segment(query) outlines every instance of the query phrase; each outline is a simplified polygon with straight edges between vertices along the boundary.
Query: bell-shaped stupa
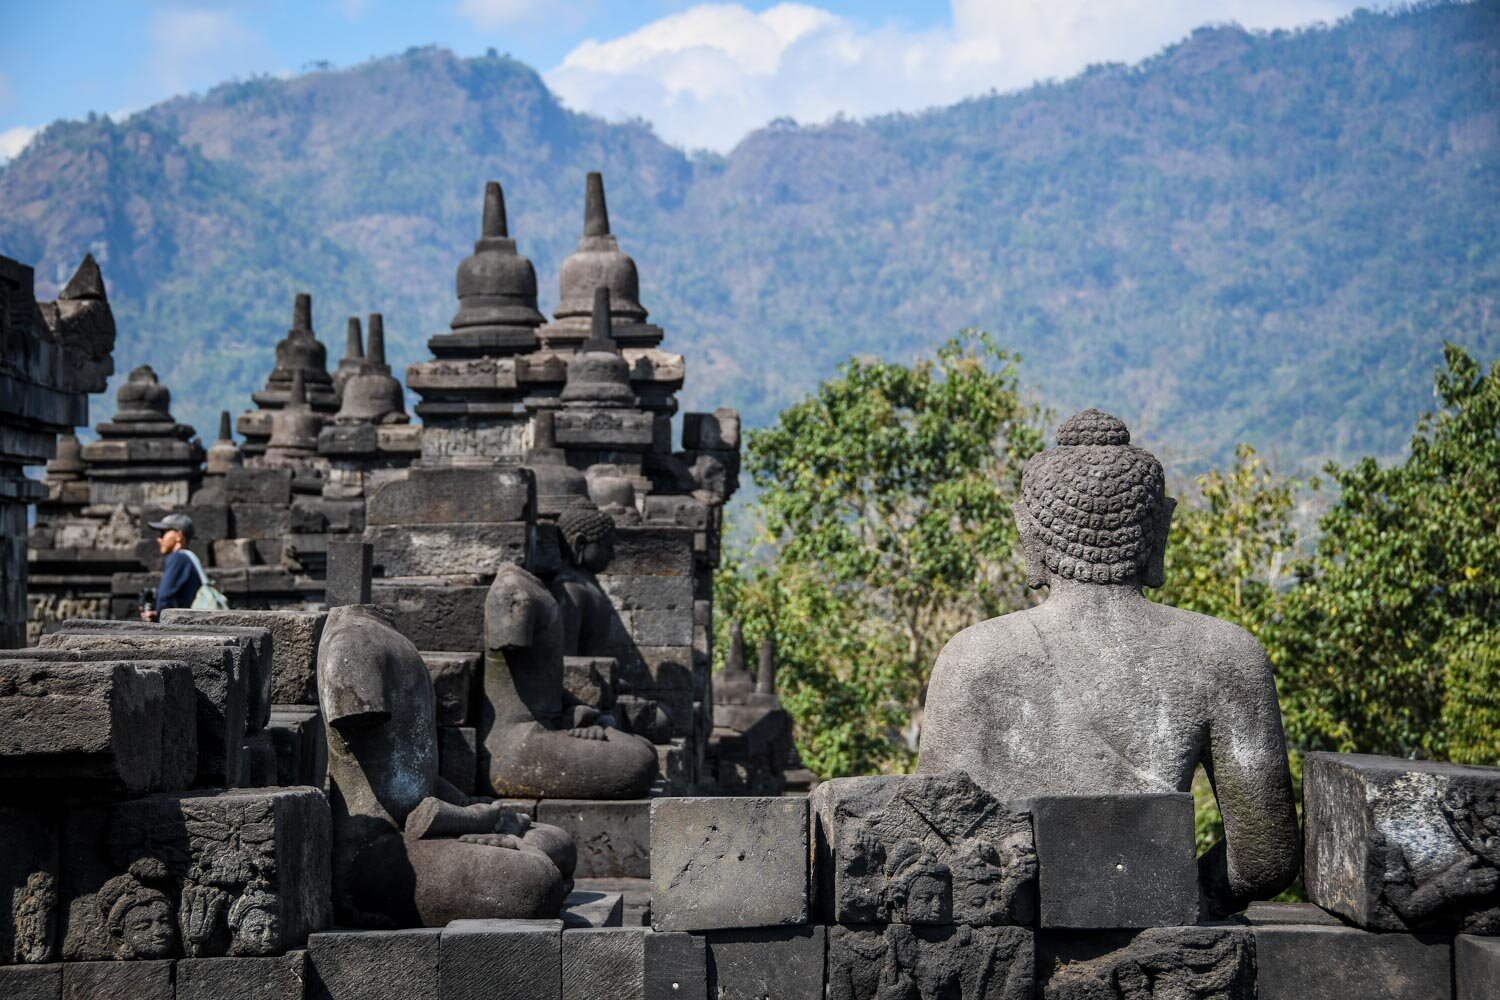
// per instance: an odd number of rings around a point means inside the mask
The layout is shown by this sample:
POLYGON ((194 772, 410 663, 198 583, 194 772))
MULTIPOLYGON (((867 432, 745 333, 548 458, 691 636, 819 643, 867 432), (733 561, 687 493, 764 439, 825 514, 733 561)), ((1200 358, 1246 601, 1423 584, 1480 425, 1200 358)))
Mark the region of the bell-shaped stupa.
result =
POLYGON ((251 395, 258 409, 245 411, 240 416, 235 426, 244 439, 242 452, 253 459, 264 452, 272 432, 271 414, 285 405, 290 395, 295 374, 302 374, 306 402, 315 412, 331 415, 338 409, 338 399, 332 378, 327 369, 327 351, 312 330, 311 295, 299 292, 295 297, 293 323, 287 334, 275 347, 275 364, 264 388, 251 395))
POLYGON ((474 253, 459 264, 455 284, 460 307, 450 323, 451 333, 432 338, 428 344, 437 357, 473 357, 526 352, 537 348, 536 328, 546 321, 537 308, 537 281, 532 261, 518 253, 515 241, 509 236, 503 192, 499 183, 491 180, 485 188, 481 237, 474 243, 474 253))
POLYGON ((563 405, 581 403, 604 407, 619 407, 635 405, 636 399, 630 385, 630 371, 615 342, 612 329, 612 290, 601 284, 594 290, 590 321, 590 336, 568 360, 566 382, 560 396, 563 405))
POLYGON ((368 348, 363 357, 364 369, 350 376, 343 387, 341 405, 334 419, 335 424, 344 425, 364 423, 375 424, 404 424, 410 420, 405 410, 404 394, 400 383, 391 374, 385 359, 383 319, 380 314, 372 314, 368 348))
POLYGON ((298 467, 308 464, 317 457, 318 435, 326 419, 313 409, 307 399, 303 374, 299 369, 294 374, 291 390, 283 406, 272 413, 272 433, 262 460, 264 465, 271 467, 298 467))

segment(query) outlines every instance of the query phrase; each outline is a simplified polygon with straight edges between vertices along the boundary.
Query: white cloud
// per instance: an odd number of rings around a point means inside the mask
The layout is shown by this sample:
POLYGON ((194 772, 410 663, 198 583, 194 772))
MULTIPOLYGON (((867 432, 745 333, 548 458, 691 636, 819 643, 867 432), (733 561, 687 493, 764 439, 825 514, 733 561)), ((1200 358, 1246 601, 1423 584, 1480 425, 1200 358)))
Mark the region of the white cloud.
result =
POLYGON ((148 31, 152 46, 148 54, 148 71, 157 87, 166 93, 177 94, 208 87, 234 76, 251 73, 274 61, 273 55, 263 36, 244 25, 234 10, 180 7, 169 7, 153 12, 148 31))
POLYGON ((18 125, 0 132, 0 163, 13 159, 20 154, 37 132, 36 128, 23 125, 18 125))
POLYGON ((459 16, 469 21, 479 30, 489 31, 521 21, 539 12, 541 7, 537 0, 459 0, 455 8, 459 16))
MULTIPOLYGON (((573 107, 612 118, 643 116, 668 140, 686 147, 726 151, 751 130, 784 115, 805 123, 822 122, 840 112, 858 117, 949 104, 978 93, 1024 87, 1040 79, 1067 77, 1096 62, 1141 60, 1203 24, 1236 21, 1248 28, 1286 27, 1337 18, 1355 7, 1351 0, 1081 0, 953 0, 950 24, 916 32, 891 25, 863 26, 816 7, 787 2, 758 13, 737 4, 701 4, 660 19, 617 39, 582 42, 546 75, 549 85, 573 107)), ((517 0, 463 0, 507 4, 517 0)))

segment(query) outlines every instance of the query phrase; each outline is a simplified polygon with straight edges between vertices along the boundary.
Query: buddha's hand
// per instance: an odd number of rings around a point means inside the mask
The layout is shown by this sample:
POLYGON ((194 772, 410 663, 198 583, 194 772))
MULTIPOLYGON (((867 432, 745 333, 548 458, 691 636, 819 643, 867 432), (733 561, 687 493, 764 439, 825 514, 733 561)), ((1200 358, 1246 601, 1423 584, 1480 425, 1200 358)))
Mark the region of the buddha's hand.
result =
POLYGON ((179 919, 186 952, 191 956, 201 956, 216 934, 224 918, 230 898, 227 892, 217 887, 188 883, 183 888, 179 913, 179 919))
POLYGON ((604 727, 594 725, 566 730, 567 734, 575 738, 590 740, 607 740, 607 731, 604 727))
POLYGON ((508 834, 492 833, 490 834, 464 834, 457 839, 463 843, 507 849, 519 850, 522 846, 521 842, 514 836, 508 834))
POLYGON ((1500 886, 1500 871, 1487 865, 1482 859, 1471 854, 1466 854, 1440 875, 1437 881, 1444 896, 1451 898, 1458 898, 1490 895, 1500 886))
POLYGON ((513 812, 504 812, 498 816, 495 823, 494 832, 498 834, 505 834, 518 837, 523 836, 532 826, 531 818, 524 814, 513 812))

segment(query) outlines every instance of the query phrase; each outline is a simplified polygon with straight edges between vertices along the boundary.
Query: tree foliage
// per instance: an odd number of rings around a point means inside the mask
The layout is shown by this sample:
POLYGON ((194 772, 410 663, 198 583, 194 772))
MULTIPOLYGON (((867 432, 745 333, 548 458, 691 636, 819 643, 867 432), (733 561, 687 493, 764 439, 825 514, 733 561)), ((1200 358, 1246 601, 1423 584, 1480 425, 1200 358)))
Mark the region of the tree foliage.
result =
POLYGON ((1039 409, 1019 389, 1015 356, 997 347, 987 334, 969 332, 912 365, 857 359, 846 363, 811 396, 785 410, 772 427, 749 434, 749 470, 760 492, 757 507, 775 562, 726 572, 721 619, 742 615, 750 636, 773 632, 788 705, 800 723, 808 765, 826 775, 905 766, 913 756, 930 669, 946 637, 970 622, 1019 606, 1027 600, 1009 504, 1018 491, 1021 466, 1042 444, 1039 409))

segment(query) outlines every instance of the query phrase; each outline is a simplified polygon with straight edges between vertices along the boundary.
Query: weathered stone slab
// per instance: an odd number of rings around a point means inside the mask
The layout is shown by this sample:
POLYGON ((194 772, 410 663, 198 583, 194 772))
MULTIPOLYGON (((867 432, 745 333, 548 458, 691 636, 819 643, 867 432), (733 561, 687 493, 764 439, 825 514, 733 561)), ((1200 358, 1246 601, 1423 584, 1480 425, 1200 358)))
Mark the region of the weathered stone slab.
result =
MULTIPOLYGON (((176 735, 192 729, 184 706, 167 703, 162 672, 127 662, 56 662, 16 660, 0 662, 0 785, 56 788, 59 783, 84 791, 91 789, 128 794, 142 794, 161 787, 163 778, 163 727, 168 724, 176 735), (167 718, 168 707, 176 709, 179 717, 167 718)), ((186 669, 167 664, 165 669, 186 669)))
POLYGON ((225 476, 224 489, 225 501, 232 503, 252 503, 290 505, 292 495, 292 470, 284 469, 243 467, 231 469, 225 476))
POLYGON ((308 973, 307 951, 297 950, 281 956, 265 957, 221 957, 209 959, 182 959, 175 964, 176 1000, 303 1000, 308 973))
POLYGON ((44 965, 30 965, 0 966, 0 995, 9 1000, 60 1000, 62 993, 62 963, 44 965))
POLYGON ((439 976, 441 928, 417 928, 391 931, 344 931, 312 934, 307 945, 309 976, 307 983, 307 1000, 406 1000, 437 997, 440 989, 439 976))
POLYGON ((651 799, 608 801, 596 800, 545 799, 538 802, 535 817, 538 822, 560 827, 572 836, 579 855, 575 875, 579 878, 650 878, 652 840, 651 799))
POLYGON ((366 529, 364 537, 373 547, 373 564, 378 576, 414 576, 456 573, 492 575, 505 563, 524 565, 527 560, 532 531, 524 521, 499 523, 465 523, 374 525, 366 529))
POLYGON ((1307 844, 1304 878, 1310 900, 1364 928, 1375 930, 1429 929, 1500 935, 1500 769, 1352 754, 1309 753, 1304 764, 1304 803, 1307 844))
POLYGON ((266 731, 273 743, 276 759, 277 784, 285 786, 304 785, 320 788, 324 786, 327 770, 327 744, 319 710, 315 706, 297 705, 278 705, 273 707, 269 724, 266 731))
POLYGON ((940 775, 884 776, 836 779, 821 783, 810 797, 814 818, 816 889, 819 913, 830 923, 962 924, 966 925, 1031 924, 1036 913, 1037 863, 1029 815, 999 802, 959 771, 940 775))
POLYGON ((616 892, 602 892, 574 889, 565 899, 560 917, 565 929, 622 927, 623 909, 623 894, 616 892))
POLYGON ((613 605, 620 611, 692 610, 694 606, 692 578, 684 576, 638 576, 615 573, 608 573, 598 577, 601 588, 610 598, 613 605))
POLYGON ((613 1000, 645 1000, 645 938, 650 932, 643 928, 610 927, 568 930, 561 935, 562 1000, 594 1000, 607 997, 613 1000))
POLYGON ((703 937, 681 932, 651 932, 645 939, 645 1000, 706 1000, 708 977, 706 943, 703 937))
POLYGON ((616 530, 614 559, 609 564, 608 573, 599 575, 601 587, 606 586, 605 575, 643 576, 654 575, 669 575, 691 576, 693 569, 693 533, 691 529, 653 526, 618 526, 616 530))
POLYGON ((457 920, 449 923, 441 933, 440 1000, 559 1000, 561 993, 561 956, 562 922, 558 920, 457 920))
POLYGON ((475 652, 483 651, 484 603, 489 590, 487 586, 456 584, 435 580, 429 585, 411 582, 375 580, 372 586, 372 599, 390 612, 398 630, 420 649, 451 649, 464 643, 475 652))
POLYGON ((373 548, 361 539, 331 539, 328 547, 324 602, 330 609, 335 607, 370 603, 373 548))
POLYGON ((172 961, 122 961, 72 962, 63 965, 62 990, 63 1000, 174 1000, 172 961))
POLYGON ((653 419, 650 413, 619 409, 596 409, 570 410, 564 409, 556 412, 554 419, 554 432, 556 443, 564 448, 585 448, 627 451, 642 451, 650 448, 654 440, 653 419))
POLYGON ((317 650, 326 616, 325 612, 287 610, 261 611, 246 610, 206 611, 187 609, 166 609, 160 616, 164 624, 265 628, 271 633, 271 703, 278 705, 302 704, 317 705, 315 672, 317 650))
POLYGON ((521 468, 479 467, 413 468, 405 479, 390 482, 375 490, 368 502, 367 523, 371 525, 430 525, 442 523, 489 523, 524 522, 534 508, 532 476, 521 468))
POLYGON ((1263 924, 1253 927, 1258 1000, 1342 1000, 1349 997, 1378 997, 1390 1000, 1447 1000, 1452 996, 1453 946, 1450 938, 1396 933, 1378 934, 1346 926, 1263 924))
POLYGON ((1456 1000, 1500 1000, 1500 938, 1491 937, 1485 938, 1468 935, 1460 935, 1455 939, 1454 949, 1456 1000))
POLYGON ((1061 929, 1138 928, 1196 924, 1200 911, 1192 798, 1187 794, 1040 797, 1015 805, 1031 811, 1039 872, 1040 927, 1061 929))
POLYGON ((281 540, 291 531, 290 506, 268 503, 232 503, 230 507, 231 519, 230 529, 235 537, 241 538, 281 540))
POLYGON ((1255 966, 1254 941, 1248 929, 1219 926, 1152 928, 1137 932, 1045 932, 1037 935, 1037 996, 1045 1000, 1135 1000, 1139 997, 1170 997, 1197 1000, 1255 1000, 1255 966))
POLYGON ((807 923, 809 914, 808 833, 808 802, 799 798, 664 798, 653 801, 651 811, 652 922, 656 931, 770 927, 807 923))
POLYGON ((707 933, 709 995, 719 1000, 763 1000, 767 998, 815 998, 823 995, 825 966, 826 926, 815 925, 770 929, 719 931, 707 933))
POLYGON ((436 651, 422 651, 421 655, 433 682, 435 701, 436 721, 439 726, 462 726, 471 722, 471 701, 482 666, 482 655, 472 652, 436 651))
POLYGON ((897 924, 881 926, 833 926, 828 929, 827 1000, 881 1000, 889 996, 911 997, 917 1000, 1030 1000, 1033 994, 1035 956, 1032 930, 1023 927, 915 926, 897 924))

